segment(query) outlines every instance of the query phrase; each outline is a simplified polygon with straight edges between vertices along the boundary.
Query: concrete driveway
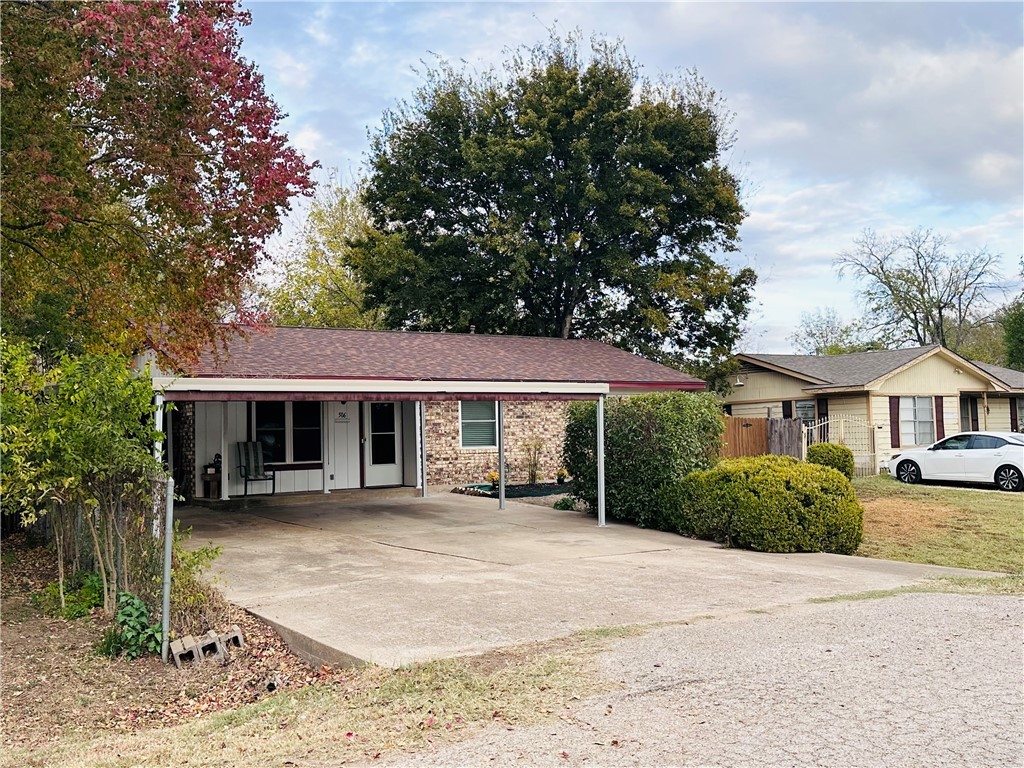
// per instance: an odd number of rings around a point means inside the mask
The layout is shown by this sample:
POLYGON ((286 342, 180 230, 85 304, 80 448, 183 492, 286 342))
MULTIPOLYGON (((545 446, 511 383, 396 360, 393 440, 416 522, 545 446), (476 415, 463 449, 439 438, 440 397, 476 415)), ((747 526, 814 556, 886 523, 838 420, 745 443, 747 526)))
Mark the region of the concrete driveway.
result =
POLYGON ((591 516, 509 501, 506 511, 499 511, 495 500, 447 494, 430 497, 369 500, 338 494, 226 511, 186 507, 176 511, 183 524, 193 526, 193 545, 211 542, 224 548, 214 567, 225 597, 275 625, 295 650, 313 663, 343 664, 364 661, 393 666, 429 659, 477 653, 503 646, 564 636, 586 628, 679 621, 701 616, 722 616, 803 602, 810 598, 902 586, 938 575, 969 573, 953 569, 824 554, 775 555, 725 549, 708 542, 615 524, 599 529, 591 516))

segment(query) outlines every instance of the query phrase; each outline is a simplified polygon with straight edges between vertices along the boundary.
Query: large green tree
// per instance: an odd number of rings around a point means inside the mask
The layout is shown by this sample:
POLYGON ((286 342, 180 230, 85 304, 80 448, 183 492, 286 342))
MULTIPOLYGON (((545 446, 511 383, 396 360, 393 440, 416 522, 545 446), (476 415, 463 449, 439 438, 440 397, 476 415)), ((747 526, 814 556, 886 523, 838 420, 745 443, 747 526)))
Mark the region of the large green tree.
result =
POLYGON ((250 20, 235 2, 4 2, 2 12, 2 169, 4 192, 0 232, 2 236, 3 319, 6 330, 43 342, 52 356, 85 348, 129 353, 147 341, 186 358, 210 341, 226 311, 245 323, 245 314, 236 312, 247 281, 264 254, 264 240, 277 229, 292 195, 310 190, 309 167, 279 129, 281 111, 266 94, 256 67, 241 57, 238 30, 250 20))
POLYGON ((573 36, 552 40, 511 57, 503 71, 475 75, 444 65, 427 72, 425 84, 387 116, 373 140, 364 200, 376 229, 355 244, 350 260, 365 283, 368 304, 382 308, 390 327, 599 338, 667 363, 707 364, 723 360, 737 340, 756 277, 751 269, 729 270, 722 256, 736 250, 743 209, 738 200, 738 182, 722 161, 733 139, 722 100, 696 74, 653 82, 640 75, 638 66, 619 45, 596 39, 585 52, 573 36))
POLYGON ((382 309, 366 309, 364 299, 364 287, 349 263, 350 242, 367 237, 371 230, 367 211, 360 202, 357 187, 348 188, 334 184, 320 187, 302 230, 286 258, 278 261, 266 287, 261 290, 267 314, 276 325, 362 328, 382 328, 382 309))

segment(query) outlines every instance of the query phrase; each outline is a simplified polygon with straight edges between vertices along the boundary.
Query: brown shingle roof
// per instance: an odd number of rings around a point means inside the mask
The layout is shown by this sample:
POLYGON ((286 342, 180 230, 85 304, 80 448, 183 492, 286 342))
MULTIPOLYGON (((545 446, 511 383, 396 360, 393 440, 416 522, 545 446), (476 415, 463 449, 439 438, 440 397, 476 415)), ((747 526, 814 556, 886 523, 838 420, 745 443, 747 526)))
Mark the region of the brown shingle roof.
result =
POLYGON ((373 379, 396 380, 594 382, 668 389, 703 389, 703 381, 598 341, 535 337, 315 328, 274 327, 246 338, 236 337, 218 360, 209 354, 203 356, 193 373, 199 377, 309 379, 373 379))

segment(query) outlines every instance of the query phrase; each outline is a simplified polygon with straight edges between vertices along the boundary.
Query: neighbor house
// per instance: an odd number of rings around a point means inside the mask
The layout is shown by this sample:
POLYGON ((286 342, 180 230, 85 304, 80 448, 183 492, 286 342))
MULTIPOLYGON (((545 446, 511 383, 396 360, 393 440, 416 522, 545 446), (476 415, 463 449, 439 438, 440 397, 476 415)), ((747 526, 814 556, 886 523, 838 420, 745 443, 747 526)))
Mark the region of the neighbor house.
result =
MULTIPOLYGON (((265 463, 275 469, 277 492, 328 492, 341 489, 399 486, 421 487, 424 473, 429 486, 484 482, 487 472, 498 468, 498 438, 502 433, 509 480, 522 482, 534 463, 540 477, 551 481, 559 467, 567 402, 643 392, 705 389, 701 380, 597 341, 506 336, 276 327, 233 340, 220 354, 205 354, 191 372, 154 375, 154 387, 175 407, 168 410, 168 456, 178 487, 185 496, 227 498, 245 492, 235 459, 237 443, 261 443, 265 463), (212 466, 219 453, 223 478, 212 466)), ((254 484, 249 492, 270 492, 270 483, 254 484)))
POLYGON ((863 352, 832 356, 759 354, 738 354, 741 367, 731 392, 724 400, 725 411, 735 416, 799 418, 809 425, 817 425, 813 434, 816 438, 859 443, 853 448, 877 467, 901 448, 928 444, 947 435, 966 430, 1021 430, 1024 413, 1024 372, 972 362, 938 345, 914 348, 863 352), (873 437, 866 439, 860 425, 866 425, 873 437))

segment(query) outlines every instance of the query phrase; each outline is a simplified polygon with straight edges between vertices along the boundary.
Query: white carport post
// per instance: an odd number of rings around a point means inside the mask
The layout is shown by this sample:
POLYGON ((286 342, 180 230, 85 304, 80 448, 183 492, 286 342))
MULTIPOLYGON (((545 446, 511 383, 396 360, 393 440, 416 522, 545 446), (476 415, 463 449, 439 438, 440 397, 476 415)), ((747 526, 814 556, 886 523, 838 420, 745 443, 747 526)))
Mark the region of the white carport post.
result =
POLYGON ((328 402, 321 402, 321 411, 322 459, 322 489, 324 494, 330 494, 329 481, 329 453, 328 449, 330 445, 331 435, 329 431, 332 425, 332 420, 330 417, 330 407, 328 402))
POLYGON ((428 493, 427 488, 427 455, 426 432, 425 401, 417 401, 417 406, 419 441, 419 468, 421 488, 421 497, 427 497, 428 493))
MULTIPOLYGON (((161 437, 153 442, 153 457, 158 462, 162 462, 163 446, 163 442, 162 438, 164 431, 164 406, 165 398, 163 392, 155 392, 154 424, 155 430, 160 433, 161 437)), ((154 501, 152 532, 153 538, 160 538, 161 526, 159 504, 159 500, 155 498, 154 501)))
POLYGON ((499 510, 506 510, 505 484, 506 482, 505 471, 504 438, 504 414, 503 401, 499 399, 497 402, 497 433, 498 453, 499 469, 498 467, 499 483, 499 510))
POLYGON ((597 477, 598 527, 606 527, 605 512, 605 469, 604 440, 604 417, 605 395, 601 394, 598 399, 597 404, 596 447, 597 453, 597 477))
POLYGON ((220 499, 225 501, 229 499, 228 488, 228 480, 229 474, 228 470, 231 464, 228 452, 228 401, 221 401, 221 433, 220 438, 221 452, 221 468, 220 499))

